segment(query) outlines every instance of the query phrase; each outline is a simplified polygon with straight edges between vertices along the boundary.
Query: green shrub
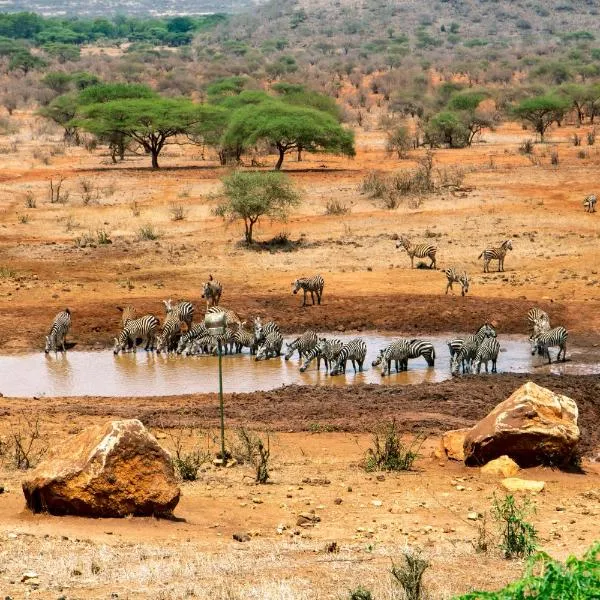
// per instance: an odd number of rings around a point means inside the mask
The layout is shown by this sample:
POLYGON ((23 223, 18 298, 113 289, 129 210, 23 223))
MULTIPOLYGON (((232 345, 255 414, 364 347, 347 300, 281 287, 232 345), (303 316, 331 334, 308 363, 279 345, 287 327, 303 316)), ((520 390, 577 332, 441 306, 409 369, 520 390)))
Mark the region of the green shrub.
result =
POLYGON ((535 510, 530 501, 526 498, 519 504, 511 494, 500 500, 494 495, 492 515, 500 527, 502 540, 501 545, 506 558, 521 557, 529 556, 536 550, 537 532, 534 526, 524 519, 535 510))
POLYGON ((422 558, 419 550, 409 550, 404 552, 404 565, 400 566, 393 564, 391 572, 394 579, 402 588, 405 594, 406 600, 420 600, 423 596, 423 591, 422 578, 425 571, 430 565, 428 561, 422 558))
POLYGON ((349 600, 373 600, 373 596, 372 596, 371 592, 361 586, 360 586, 354 590, 351 590, 349 594, 349 600))
POLYGON ((365 467, 366 471, 374 471, 378 470, 387 471, 398 471, 411 470, 414 462, 418 456, 418 451, 425 439, 425 435, 417 435, 409 445, 405 446, 399 438, 396 426, 395 420, 392 421, 380 427, 379 431, 375 432, 373 436, 373 447, 368 449, 366 454, 365 467))
POLYGON ((145 241, 158 239, 159 235, 152 225, 148 224, 141 227, 138 232, 138 236, 139 240, 143 240, 145 241))

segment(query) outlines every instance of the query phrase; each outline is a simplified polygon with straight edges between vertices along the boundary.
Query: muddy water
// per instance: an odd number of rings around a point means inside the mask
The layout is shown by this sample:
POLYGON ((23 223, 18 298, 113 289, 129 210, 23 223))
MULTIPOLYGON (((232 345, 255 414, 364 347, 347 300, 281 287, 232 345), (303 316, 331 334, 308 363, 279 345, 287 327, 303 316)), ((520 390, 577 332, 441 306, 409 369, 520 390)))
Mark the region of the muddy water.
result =
MULTIPOLYGON (((142 396, 213 392, 218 390, 218 366, 216 357, 190 357, 157 355, 140 351, 115 357, 110 349, 102 352, 83 352, 71 351, 64 355, 45 355, 41 353, 0 357, 0 392, 7 396, 17 397, 38 396, 142 396)), ((426 338, 434 343, 436 351, 436 365, 430 369, 422 358, 409 361, 409 371, 381 378, 379 367, 370 367, 379 349, 398 336, 361 333, 369 348, 364 372, 355 374, 349 361, 347 374, 334 377, 326 375, 323 366, 318 372, 315 360, 305 373, 299 373, 297 354, 289 362, 281 358, 258 362, 247 354, 223 357, 223 380, 225 392, 249 392, 257 390, 267 390, 290 384, 316 384, 336 386, 354 383, 412 384, 441 381, 450 377, 449 356, 446 342, 453 334, 426 338)), ((523 336, 500 336, 501 348, 498 364, 498 372, 546 372, 572 374, 600 373, 600 363, 584 361, 584 352, 570 346, 567 362, 549 366, 539 357, 531 357, 528 340, 523 336)), ((357 335, 335 335, 343 339, 351 339, 357 335)))

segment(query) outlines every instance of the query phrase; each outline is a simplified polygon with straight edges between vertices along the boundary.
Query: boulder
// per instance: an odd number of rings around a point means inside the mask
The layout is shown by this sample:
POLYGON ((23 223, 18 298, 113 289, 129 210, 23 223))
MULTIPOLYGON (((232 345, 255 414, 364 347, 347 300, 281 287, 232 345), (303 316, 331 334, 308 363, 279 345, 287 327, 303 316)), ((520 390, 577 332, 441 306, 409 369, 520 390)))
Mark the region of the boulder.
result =
POLYGON ((539 493, 545 488, 545 481, 527 480, 511 477, 502 480, 501 484, 508 492, 532 492, 539 493))
POLYGON ((170 455, 158 443, 139 420, 122 420, 91 427, 61 445, 54 454, 29 473, 22 485, 28 508, 34 512, 47 512, 57 515, 75 515, 93 517, 124 517, 130 515, 142 516, 170 514, 179 501, 180 492, 170 455))
POLYGON ((520 469, 517 463, 508 456, 504 455, 496 459, 492 460, 481 468, 482 475, 500 476, 505 478, 512 477, 518 473, 520 469))
POLYGON ((571 399, 539 386, 532 382, 527 382, 517 390, 471 429, 465 437, 464 444, 465 463, 471 466, 482 465, 505 454, 523 468, 543 464, 548 464, 558 466, 566 464, 571 460, 580 435, 577 424, 578 410, 576 403, 571 399))
POLYGON ((439 448, 436 452, 436 456, 439 458, 446 458, 459 461, 464 461, 464 452, 463 447, 466 434, 471 430, 465 427, 465 429, 451 430, 444 433, 441 438, 439 448))

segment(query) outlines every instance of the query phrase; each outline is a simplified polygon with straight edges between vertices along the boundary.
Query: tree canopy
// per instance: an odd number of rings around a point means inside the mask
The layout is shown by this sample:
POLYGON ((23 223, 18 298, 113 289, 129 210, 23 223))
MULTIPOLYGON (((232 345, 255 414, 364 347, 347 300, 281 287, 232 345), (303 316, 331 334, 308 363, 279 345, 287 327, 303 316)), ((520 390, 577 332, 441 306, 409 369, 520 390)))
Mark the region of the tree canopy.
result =
POLYGON ((513 108, 513 113, 519 118, 532 124, 536 132, 540 134, 541 141, 543 141, 545 132, 552 123, 562 120, 569 105, 569 100, 553 95, 547 94, 527 98, 521 101, 518 105, 513 108))

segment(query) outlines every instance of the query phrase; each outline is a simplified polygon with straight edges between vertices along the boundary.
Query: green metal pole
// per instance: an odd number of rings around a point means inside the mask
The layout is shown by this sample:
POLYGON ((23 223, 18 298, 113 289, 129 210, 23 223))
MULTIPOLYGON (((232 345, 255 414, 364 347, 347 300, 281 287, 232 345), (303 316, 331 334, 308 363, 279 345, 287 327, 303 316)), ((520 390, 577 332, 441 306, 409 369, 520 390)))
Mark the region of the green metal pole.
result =
POLYGON ((223 392, 222 373, 222 358, 221 343, 219 340, 218 345, 218 351, 219 373, 219 390, 220 412, 221 438, 221 457, 224 465, 226 463, 225 444, 225 437, 224 414, 223 392))

